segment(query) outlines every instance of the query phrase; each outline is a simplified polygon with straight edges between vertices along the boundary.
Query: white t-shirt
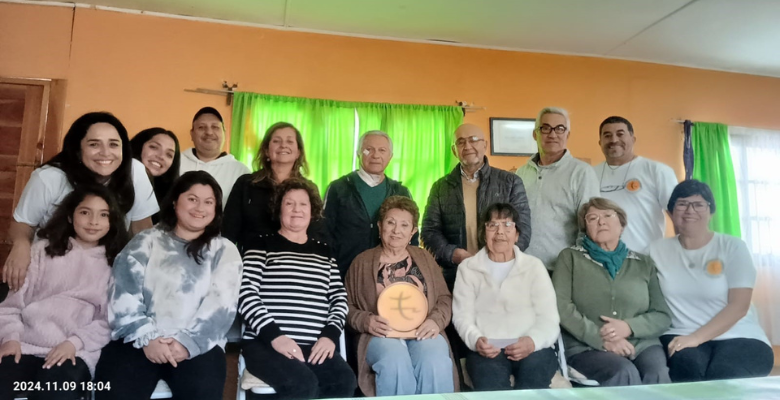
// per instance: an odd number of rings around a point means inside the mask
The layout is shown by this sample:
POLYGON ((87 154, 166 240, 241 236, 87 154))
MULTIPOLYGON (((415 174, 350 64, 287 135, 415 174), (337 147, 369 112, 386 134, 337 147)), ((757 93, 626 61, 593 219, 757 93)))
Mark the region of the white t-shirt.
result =
MULTIPOLYGON (((14 218, 16 222, 23 223, 33 227, 41 227, 50 219, 56 208, 68 194, 72 192, 73 188, 70 184, 64 171, 56 167, 46 165, 34 170, 22 194, 19 202, 14 212, 14 218)), ((159 208, 151 183, 146 173, 145 167, 140 161, 132 159, 132 177, 134 189, 134 204, 125 217, 125 221, 129 230, 131 221, 140 221, 158 212, 159 208)))
POLYGON ((611 200, 618 204, 627 214, 628 223, 621 237, 629 249, 642 253, 646 253, 650 244, 664 237, 665 229, 665 218, 664 211, 673 190, 678 182, 674 171, 667 165, 641 157, 635 159, 614 169, 603 162, 594 167, 596 173, 600 181, 600 191, 601 197, 611 200))
POLYGON ((486 267, 488 271, 490 271, 491 275, 496 283, 501 284, 505 280, 512 268, 514 264, 514 259, 510 260, 506 262, 495 262, 486 257, 486 267))
MULTIPOLYGON (((729 288, 753 288, 756 280, 756 272, 751 255, 746 245, 741 239, 727 235, 716 233, 709 243, 700 249, 687 250, 682 247, 677 237, 662 239, 651 244, 649 254, 656 263, 661 289, 672 312, 672 327, 666 334, 681 335, 691 334, 707 323, 727 305, 729 288)), ((767 337, 758 323, 756 312, 751 304, 748 314, 737 322, 734 326, 713 340, 744 338, 757 339, 769 344, 767 337)))

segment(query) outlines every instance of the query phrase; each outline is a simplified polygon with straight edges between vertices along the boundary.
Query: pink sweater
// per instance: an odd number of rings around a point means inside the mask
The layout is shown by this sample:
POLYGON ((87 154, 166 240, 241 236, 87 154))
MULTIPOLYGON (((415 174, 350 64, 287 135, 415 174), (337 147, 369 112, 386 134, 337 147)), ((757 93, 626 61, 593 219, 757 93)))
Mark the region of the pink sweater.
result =
POLYGON ((0 343, 16 340, 20 342, 22 354, 45 357, 50 350, 66 340, 71 341, 77 350, 76 356, 84 360, 93 375, 101 350, 110 340, 110 331, 107 320, 107 290, 111 276, 111 269, 106 260, 104 247, 84 248, 71 238, 72 249, 62 257, 48 257, 44 249, 49 241, 41 240, 33 244, 31 251, 31 262, 24 284, 20 290, 12 293, 0 305, 0 343))

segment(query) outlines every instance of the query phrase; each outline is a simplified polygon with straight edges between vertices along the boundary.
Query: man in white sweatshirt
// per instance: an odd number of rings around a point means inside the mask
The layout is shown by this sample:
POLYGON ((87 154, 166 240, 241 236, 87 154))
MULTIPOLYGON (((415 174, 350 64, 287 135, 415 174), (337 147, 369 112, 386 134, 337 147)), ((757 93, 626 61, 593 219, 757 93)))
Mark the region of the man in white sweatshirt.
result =
POLYGON ((223 150, 225 135, 225 131, 222 116, 217 110, 211 107, 203 107, 195 115, 192 122, 192 128, 190 132, 194 147, 182 152, 180 168, 180 174, 190 171, 201 170, 206 171, 214 177, 221 187, 223 194, 223 208, 226 204, 232 188, 237 178, 250 172, 248 167, 223 150))
POLYGON ((581 205, 588 202, 590 198, 600 196, 597 176, 590 165, 573 157, 567 148, 571 125, 568 112, 563 108, 547 107, 541 110, 536 120, 533 136, 537 143, 538 152, 523 166, 515 172, 522 179, 528 199, 531 213, 531 241, 525 252, 542 260, 548 270, 552 271, 558 255, 562 250, 575 244, 578 234, 577 213, 581 205))

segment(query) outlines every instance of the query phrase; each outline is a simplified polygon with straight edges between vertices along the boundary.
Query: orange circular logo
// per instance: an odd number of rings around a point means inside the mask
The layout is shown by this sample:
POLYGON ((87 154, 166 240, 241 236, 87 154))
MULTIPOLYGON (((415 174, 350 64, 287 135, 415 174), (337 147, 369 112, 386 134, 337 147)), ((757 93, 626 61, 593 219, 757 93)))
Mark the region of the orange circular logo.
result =
POLYGON ((712 260, 707 263, 706 266, 706 272, 710 275, 714 276, 718 276, 722 274, 723 270, 723 265, 721 261, 716 259, 717 260, 712 260))
POLYGON ((635 192, 641 189, 641 185, 640 181, 636 179, 633 179, 628 181, 626 185, 626 189, 630 192, 635 192))
POLYGON ((418 327, 427 319, 428 305, 427 299, 422 291, 416 286, 412 284, 404 282, 397 282, 388 286, 380 293, 377 304, 378 314, 388 320, 390 327, 395 331, 388 335, 388 337, 414 337, 414 331, 418 327))

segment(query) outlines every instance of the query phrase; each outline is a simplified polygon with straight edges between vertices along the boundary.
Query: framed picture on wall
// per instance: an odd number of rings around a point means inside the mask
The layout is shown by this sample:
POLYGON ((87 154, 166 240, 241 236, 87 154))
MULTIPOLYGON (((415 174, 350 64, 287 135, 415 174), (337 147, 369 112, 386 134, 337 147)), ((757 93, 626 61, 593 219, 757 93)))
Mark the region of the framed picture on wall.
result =
POLYGON ((533 137, 533 131, 535 124, 535 119, 499 118, 490 118, 490 131, 491 155, 508 156, 533 156, 537 151, 537 144, 533 137))

